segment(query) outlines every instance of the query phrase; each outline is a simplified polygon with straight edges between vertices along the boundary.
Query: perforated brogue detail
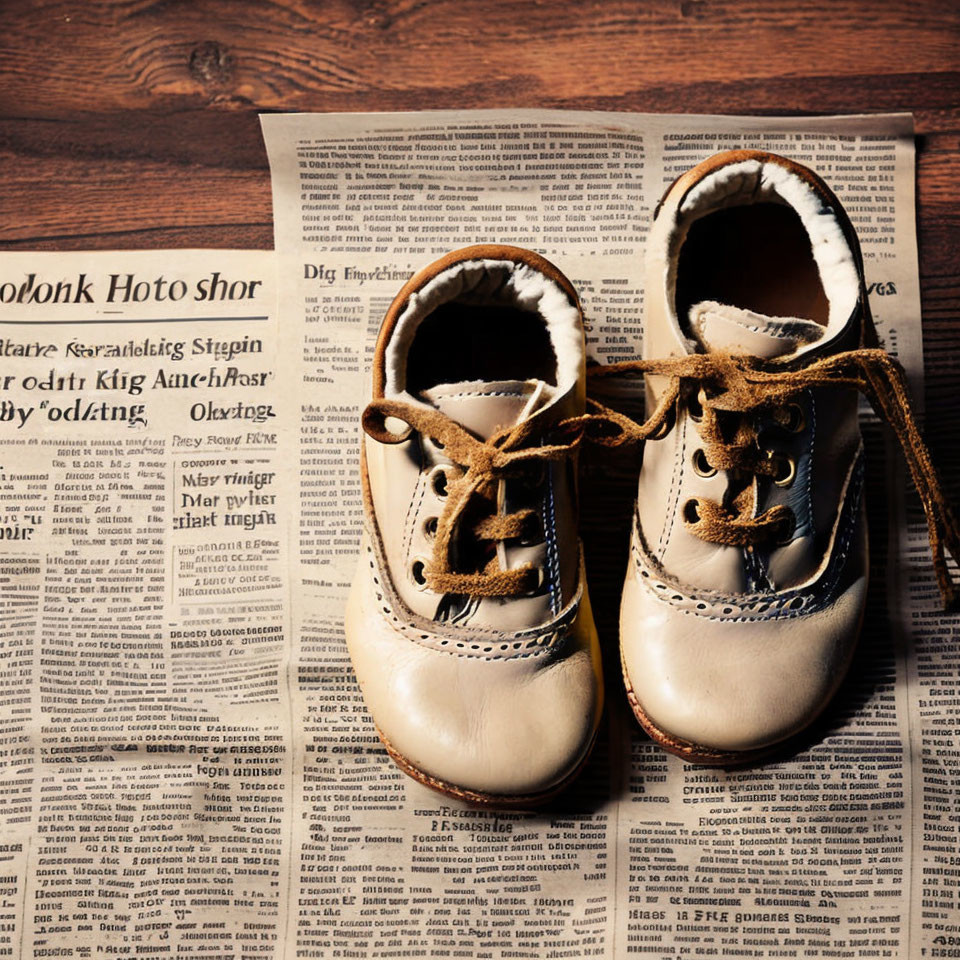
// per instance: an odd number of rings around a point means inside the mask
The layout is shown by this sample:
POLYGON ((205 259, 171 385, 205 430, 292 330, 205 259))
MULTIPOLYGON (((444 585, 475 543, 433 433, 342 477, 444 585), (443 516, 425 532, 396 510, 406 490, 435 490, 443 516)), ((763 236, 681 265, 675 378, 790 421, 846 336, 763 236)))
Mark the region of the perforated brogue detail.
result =
POLYGON ((825 570, 814 580, 794 589, 743 594, 725 594, 713 591, 690 592, 689 588, 666 576, 649 552, 635 514, 631 559, 640 582, 650 595, 682 613, 709 620, 725 620, 749 622, 802 617, 829 607, 835 600, 854 539, 862 503, 864 473, 862 451, 854 466, 849 489, 839 517, 834 545, 825 570))
POLYGON ((367 553, 371 580, 380 616, 391 628, 411 642, 445 654, 489 660, 512 660, 561 653, 569 639, 579 611, 582 595, 582 584, 574 599, 556 619, 544 627, 518 632, 496 632, 460 627, 446 634, 436 631, 437 622, 416 616, 403 607, 392 588, 377 571, 373 548, 367 545, 367 553))

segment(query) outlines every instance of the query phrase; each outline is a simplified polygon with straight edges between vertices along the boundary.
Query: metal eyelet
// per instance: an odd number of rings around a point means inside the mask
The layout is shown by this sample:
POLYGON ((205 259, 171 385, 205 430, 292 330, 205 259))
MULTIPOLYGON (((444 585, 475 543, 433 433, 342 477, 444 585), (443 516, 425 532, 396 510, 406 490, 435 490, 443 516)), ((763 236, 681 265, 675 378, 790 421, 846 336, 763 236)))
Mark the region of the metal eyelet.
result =
POLYGON ((418 591, 425 591, 428 587, 426 576, 426 561, 421 556, 413 559, 410 566, 410 577, 418 591))
POLYGON ((767 459, 773 461, 777 466, 777 472, 772 477, 773 481, 778 487, 785 488, 791 486, 796 476, 796 461, 791 457, 774 453, 775 452, 767 450, 767 459))
POLYGON ((540 593, 546 581, 546 574, 543 566, 538 566, 535 568, 537 575, 537 579, 535 585, 530 590, 528 594, 530 596, 534 596, 540 593))
POLYGON ((694 453, 692 457, 692 464, 694 472, 699 476, 705 478, 713 477, 717 474, 718 470, 709 463, 703 450, 698 448, 694 453))
POLYGON ((698 523, 700 519, 699 508, 699 501, 695 498, 691 498, 686 501, 683 507, 683 517, 685 522, 692 525, 698 523))
POLYGON ((792 433, 800 433, 806 428, 806 418, 803 410, 797 403, 791 403, 782 408, 786 417, 781 425, 788 431, 792 433))
POLYGON ((436 537, 438 526, 438 517, 429 517, 424 522, 422 527, 424 536, 428 539, 432 540, 436 537))

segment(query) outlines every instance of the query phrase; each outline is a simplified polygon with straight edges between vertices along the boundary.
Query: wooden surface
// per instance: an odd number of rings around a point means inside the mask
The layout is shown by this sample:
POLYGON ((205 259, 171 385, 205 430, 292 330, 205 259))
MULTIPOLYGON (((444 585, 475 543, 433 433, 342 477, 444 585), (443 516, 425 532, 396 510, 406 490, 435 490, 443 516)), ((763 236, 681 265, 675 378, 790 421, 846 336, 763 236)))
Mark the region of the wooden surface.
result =
POLYGON ((960 4, 955 0, 654 0, 650 2, 543 0, 41 0, 2 0, 0 10, 0 249, 48 249, 273 246, 269 176, 257 118, 260 111, 360 111, 515 106, 669 112, 772 114, 913 111, 917 130, 919 247, 927 376, 928 436, 955 503, 960 500, 960 4))

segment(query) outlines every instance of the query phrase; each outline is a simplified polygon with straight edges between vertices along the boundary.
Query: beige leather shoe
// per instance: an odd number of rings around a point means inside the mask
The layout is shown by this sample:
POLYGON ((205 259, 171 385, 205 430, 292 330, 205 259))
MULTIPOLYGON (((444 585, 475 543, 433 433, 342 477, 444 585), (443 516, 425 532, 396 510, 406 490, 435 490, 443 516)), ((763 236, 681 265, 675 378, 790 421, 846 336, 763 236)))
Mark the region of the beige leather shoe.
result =
POLYGON ((484 244, 451 253, 414 276, 399 292, 383 322, 373 361, 373 399, 364 414, 362 473, 365 504, 365 533, 346 618, 347 643, 365 701, 390 755, 404 771, 430 787, 474 803, 521 806, 541 802, 565 786, 586 762, 603 708, 600 652, 588 598, 576 526, 576 454, 585 402, 583 330, 578 298, 568 280, 544 258, 517 248, 484 244))
POLYGON ((590 376, 644 373, 648 418, 641 426, 608 409, 605 417, 622 432, 606 441, 645 440, 631 550, 621 609, 621 657, 628 698, 643 729, 669 750, 693 762, 722 765, 746 762, 768 754, 810 724, 834 695, 851 661, 865 601, 868 557, 863 498, 863 455, 857 415, 859 390, 895 431, 927 517, 934 569, 946 608, 957 605, 959 591, 945 554, 960 559, 960 532, 910 408, 904 370, 875 343, 856 236, 837 199, 814 173, 787 159, 756 150, 718 154, 680 177, 666 193, 648 240, 644 358, 603 367, 590 376))
POLYGON ((788 159, 756 151, 735 151, 713 157, 680 177, 666 193, 648 240, 644 349, 649 419, 621 617, 622 668, 629 699, 642 728, 670 751, 697 763, 726 765, 758 758, 803 729, 823 710, 848 670, 858 633, 867 587, 867 541, 863 497, 863 454, 857 414, 862 357, 881 353, 863 349, 872 334, 859 250, 851 224, 836 198, 815 174, 788 159))

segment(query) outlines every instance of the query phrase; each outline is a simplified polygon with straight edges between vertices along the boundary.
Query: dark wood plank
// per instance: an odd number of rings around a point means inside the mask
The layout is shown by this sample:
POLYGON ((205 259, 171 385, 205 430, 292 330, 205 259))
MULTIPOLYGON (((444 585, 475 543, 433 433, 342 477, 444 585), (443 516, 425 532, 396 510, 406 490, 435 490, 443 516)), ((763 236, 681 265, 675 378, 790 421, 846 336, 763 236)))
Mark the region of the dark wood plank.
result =
POLYGON ((146 229, 241 225, 269 220, 271 213, 270 186, 266 172, 198 167, 148 159, 118 159, 106 164, 99 158, 73 157, 67 162, 55 157, 33 156, 28 163, 14 165, 4 178, 3 220, 0 224, 0 242, 15 240, 30 243, 63 234, 67 236, 103 234, 118 235, 146 229))
POLYGON ((15 103, 25 116, 52 116, 66 109, 86 112, 94 101, 109 109, 143 109, 187 98, 224 109, 250 104, 273 109, 331 109, 323 98, 407 93, 422 95, 421 107, 440 90, 489 102, 496 94, 556 101, 594 95, 621 96, 671 85, 666 78, 704 85, 773 78, 928 76, 954 69, 960 12, 955 2, 888 0, 881 4, 844 0, 797 3, 790 0, 655 0, 651 2, 519 2, 506 4, 480 0, 329 0, 323 3, 198 0, 187 4, 149 0, 88 4, 7 0, 0 15, 0 32, 5 38, 5 102, 15 103))

